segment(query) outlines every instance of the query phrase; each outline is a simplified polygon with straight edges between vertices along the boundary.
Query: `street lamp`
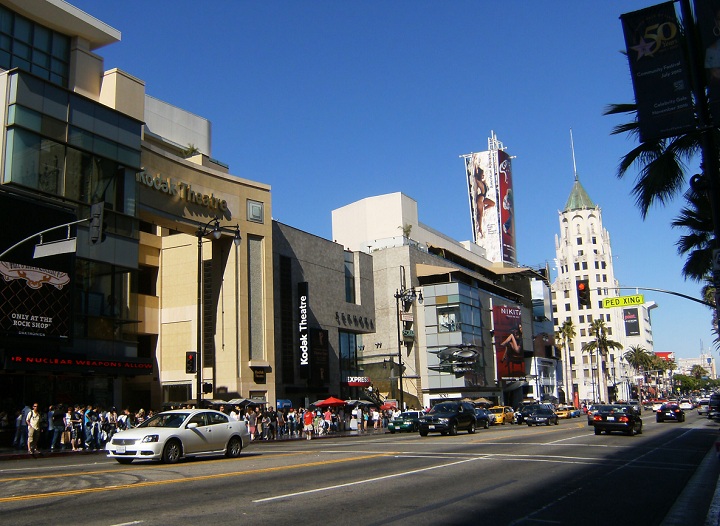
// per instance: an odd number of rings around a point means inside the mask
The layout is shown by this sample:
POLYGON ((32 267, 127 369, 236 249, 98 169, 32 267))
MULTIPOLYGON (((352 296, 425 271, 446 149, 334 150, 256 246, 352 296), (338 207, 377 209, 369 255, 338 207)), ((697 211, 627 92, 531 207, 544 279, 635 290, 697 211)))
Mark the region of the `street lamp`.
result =
POLYGON ((404 339, 403 334, 401 330, 402 324, 400 307, 401 301, 403 306, 403 311, 406 311, 409 305, 417 299, 421 302, 423 301, 422 292, 416 292, 415 288, 405 289, 405 279, 404 266, 400 266, 401 282, 401 286, 394 295, 396 302, 397 330, 398 336, 398 359, 399 363, 398 368, 400 410, 404 411, 403 378, 403 360, 402 351, 404 339))
MULTIPOLYGON (((197 348, 196 377, 197 381, 196 406, 199 410, 201 406, 202 392, 203 346, 203 269, 202 242, 203 238, 210 236, 212 240, 220 240, 224 229, 220 225, 219 218, 215 217, 202 226, 199 226, 195 234, 198 240, 197 251, 197 348), (213 224, 212 228, 209 227, 213 224)), ((240 245, 241 239, 239 225, 236 225, 234 233, 233 242, 236 247, 240 245)))

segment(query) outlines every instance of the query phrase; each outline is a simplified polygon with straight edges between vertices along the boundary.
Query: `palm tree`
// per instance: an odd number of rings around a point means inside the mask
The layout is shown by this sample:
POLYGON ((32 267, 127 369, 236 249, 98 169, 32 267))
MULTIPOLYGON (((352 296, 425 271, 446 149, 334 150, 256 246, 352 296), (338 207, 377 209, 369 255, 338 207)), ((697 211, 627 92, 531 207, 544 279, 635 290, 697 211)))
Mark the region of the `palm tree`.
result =
POLYGON ((701 379, 703 376, 707 376, 708 375, 708 371, 706 369, 699 365, 694 365, 691 370, 690 372, 691 376, 692 376, 697 379, 701 379))
MULTIPOLYGON (((655 204, 665 205, 678 196, 685 184, 687 163, 702 152, 703 133, 713 133, 712 143, 720 146, 720 129, 714 128, 710 131, 694 131, 674 137, 643 142, 622 158, 618 168, 617 176, 622 179, 633 165, 638 166, 640 170, 633 190, 642 218, 646 217, 651 206, 655 204)), ((682 272, 684 277, 707 283, 711 275, 714 228, 710 202, 706 193, 692 188, 683 194, 688 205, 672 223, 673 227, 687 228, 691 233, 681 237, 677 244, 679 253, 688 256, 682 272)), ((637 119, 637 106, 633 104, 610 104, 605 111, 605 115, 627 114, 634 117, 633 122, 622 124, 614 127, 612 134, 627 134, 639 140, 639 125, 637 119)), ((715 346, 720 346, 720 334, 718 330, 717 310, 713 309, 712 327, 716 335, 715 346)), ((705 292, 706 284, 703 288, 703 297, 705 292)))
POLYGON ((647 367, 650 362, 650 353, 641 345, 636 345, 628 347, 630 348, 624 353, 623 358, 631 365, 637 374, 643 368, 647 367))
POLYGON ((569 402, 566 399, 566 403, 571 403, 574 404, 574 392, 571 374, 571 368, 569 346, 569 342, 573 340, 576 336, 576 331, 572 321, 569 317, 563 323, 555 335, 556 340, 561 340, 565 351, 565 365, 566 391, 568 395, 569 402))
MULTIPOLYGON (((597 376, 598 384, 597 396, 603 400, 607 400, 607 396, 600 396, 603 394, 607 395, 606 389, 603 389, 606 393, 600 393, 600 373, 603 372, 603 376, 607 381, 607 372, 604 364, 604 360, 610 349, 622 350, 622 344, 608 338, 607 333, 607 329, 605 325, 605 321, 601 319, 596 319, 591 322, 589 331, 591 336, 595 336, 595 340, 589 342, 584 345, 583 350, 591 353, 595 351, 598 370, 597 376)), ((599 400, 593 400, 596 402, 599 400)))

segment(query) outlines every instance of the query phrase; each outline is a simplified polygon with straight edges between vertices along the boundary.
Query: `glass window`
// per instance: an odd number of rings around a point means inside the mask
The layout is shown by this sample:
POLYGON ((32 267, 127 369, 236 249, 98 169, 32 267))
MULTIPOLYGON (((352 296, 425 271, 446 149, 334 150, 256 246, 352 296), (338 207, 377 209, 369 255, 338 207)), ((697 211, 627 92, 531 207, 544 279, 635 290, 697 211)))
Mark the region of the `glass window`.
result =
POLYGON ((345 300, 349 303, 355 303, 355 281, 354 260, 352 252, 344 252, 344 270, 345 292, 345 300))
POLYGON ((264 223, 264 207, 262 202, 260 202, 248 199, 247 202, 247 220, 258 223, 264 223))
POLYGON ((15 15, 14 34, 15 38, 25 43, 30 44, 32 41, 31 37, 32 31, 32 25, 31 21, 23 17, 15 15))
POLYGON ((460 310, 459 306, 449 306, 445 307, 437 307, 438 328, 438 332, 453 332, 461 330, 460 315, 460 310))

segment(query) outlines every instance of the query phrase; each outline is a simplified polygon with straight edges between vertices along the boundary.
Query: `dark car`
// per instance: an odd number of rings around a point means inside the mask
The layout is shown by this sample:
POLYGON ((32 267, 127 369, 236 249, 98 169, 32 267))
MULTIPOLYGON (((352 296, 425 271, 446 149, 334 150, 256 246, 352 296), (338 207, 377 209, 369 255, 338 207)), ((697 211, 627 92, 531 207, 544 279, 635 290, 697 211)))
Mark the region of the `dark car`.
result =
POLYGON ((414 432, 418 430, 418 425, 420 417, 424 414, 422 411, 407 411, 401 413, 397 416, 392 418, 388 423, 388 429, 391 433, 395 433, 397 431, 403 431, 414 432))
POLYGON ((454 401, 445 401, 437 404, 424 416, 419 419, 419 432, 420 436, 427 436, 429 432, 439 432, 443 435, 456 435, 459 430, 466 430, 470 433, 474 433, 476 429, 475 407, 470 402, 454 401))
POLYGON ((720 415, 720 393, 712 393, 708 400, 708 418, 712 418, 720 415))
POLYGON ((531 413, 536 409, 543 406, 537 402, 533 404, 524 404, 517 409, 515 413, 515 423, 520 424, 525 423, 527 416, 531 413))
POLYGON ((543 425, 559 424, 559 417, 553 410, 546 406, 540 405, 533 409, 524 419, 528 426, 545 424, 543 425))
POLYGON ((676 403, 665 403, 657 410, 656 415, 656 422, 663 422, 668 420, 672 421, 685 422, 685 413, 683 409, 676 403))
POLYGON ((476 426, 481 427, 487 430, 490 426, 492 418, 491 413, 487 409, 481 408, 475 408, 476 426))
POLYGON ((600 435, 604 430, 607 435, 613 431, 619 431, 629 436, 642 433, 642 426, 643 424, 641 415, 634 406, 627 404, 613 404, 609 405, 597 405, 595 410, 592 423, 594 427, 595 435, 600 435))

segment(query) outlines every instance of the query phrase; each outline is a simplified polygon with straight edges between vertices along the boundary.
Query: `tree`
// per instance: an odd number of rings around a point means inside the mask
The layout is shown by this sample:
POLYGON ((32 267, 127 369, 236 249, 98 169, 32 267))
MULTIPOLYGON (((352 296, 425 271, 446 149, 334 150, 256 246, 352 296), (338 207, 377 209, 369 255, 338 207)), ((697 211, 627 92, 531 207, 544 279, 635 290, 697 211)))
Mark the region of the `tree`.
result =
POLYGON ((409 239, 413 225, 411 224, 404 224, 401 226, 397 228, 402 230, 403 237, 409 239))
POLYGON ((566 389, 570 402, 565 403, 574 403, 574 391, 571 373, 571 368, 569 346, 569 342, 573 340, 576 336, 576 332, 572 320, 568 317, 563 323, 555 335, 556 340, 561 340, 565 351, 565 367, 566 389))
POLYGON ((622 344, 608 338, 607 331, 604 320, 600 319, 596 319, 591 322, 589 331, 591 335, 595 337, 595 340, 589 342, 584 345, 583 350, 591 353, 595 350, 596 356, 598 388, 597 393, 598 397, 602 400, 607 400, 607 393, 605 388, 603 388, 604 393, 600 393, 600 374, 602 370, 604 380, 607 380, 607 372, 604 361, 610 349, 622 350, 622 344))
POLYGON ((690 373, 692 377, 697 378, 695 379, 700 379, 705 376, 708 376, 708 372, 706 369, 699 365, 694 365, 691 369, 690 373))
MULTIPOLYGON (((633 165, 640 169, 632 192, 636 198, 636 203, 644 220, 652 205, 659 204, 664 206, 679 196, 686 184, 687 163, 702 153, 703 133, 713 133, 712 144, 720 145, 720 129, 714 128, 708 132, 695 130, 678 136, 641 142, 638 146, 621 158, 617 174, 618 178, 623 178, 633 165)), ((683 194, 688 205, 672 223, 673 227, 687 228, 690 232, 687 236, 682 236, 677 244, 679 253, 688 255, 683 270, 683 277, 706 283, 705 288, 711 275, 711 268, 714 231, 710 202, 705 190, 704 177, 694 179, 700 183, 683 194)), ((611 134, 627 134, 639 141, 639 125, 637 119, 637 106, 633 104, 611 104, 605 109, 605 115, 627 114, 633 116, 633 121, 615 126, 611 134)), ((715 346, 720 346, 716 309, 713 309, 712 326, 716 335, 715 346)))
POLYGON ((650 354, 642 345, 635 345, 629 347, 627 351, 623 355, 623 357, 634 370, 637 374, 644 368, 648 366, 650 362, 650 354))
POLYGON ((182 155, 184 159, 186 159, 200 153, 200 151, 197 146, 191 143, 189 143, 186 148, 182 150, 182 155))

